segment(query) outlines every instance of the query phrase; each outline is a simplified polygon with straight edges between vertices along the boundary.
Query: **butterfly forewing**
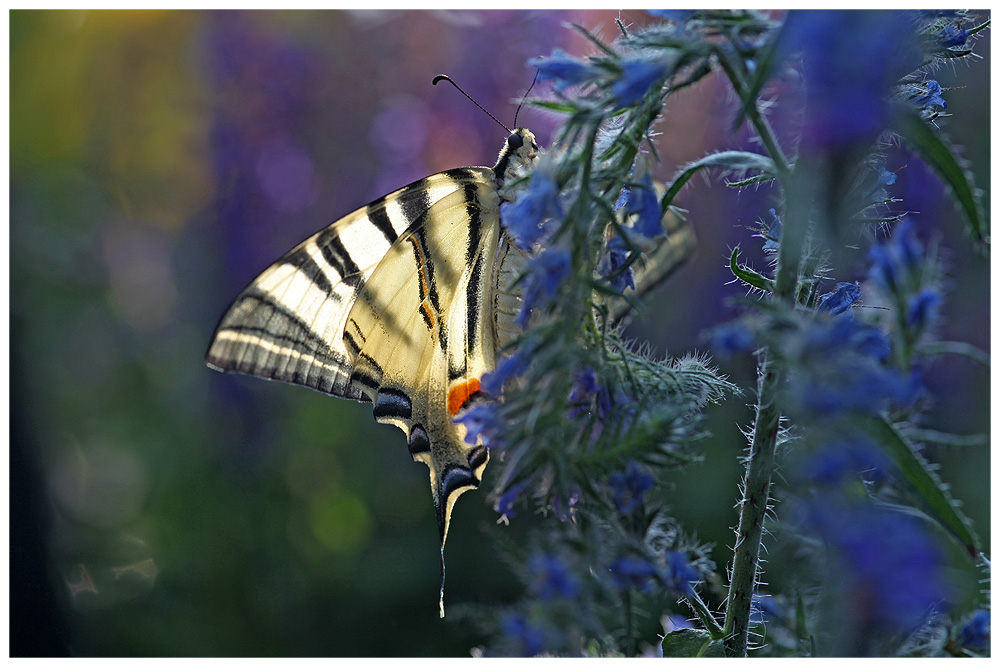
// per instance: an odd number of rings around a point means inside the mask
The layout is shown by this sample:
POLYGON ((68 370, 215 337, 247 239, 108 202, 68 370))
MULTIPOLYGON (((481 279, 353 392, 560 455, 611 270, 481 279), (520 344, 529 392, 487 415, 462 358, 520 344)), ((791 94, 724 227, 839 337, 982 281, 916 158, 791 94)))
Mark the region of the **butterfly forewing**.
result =
MULTIPOLYGON (((436 202, 462 188, 461 182, 447 172, 425 178, 349 214, 300 244, 268 268, 241 293, 221 320, 207 355, 207 363, 214 368, 299 384, 341 397, 362 400, 368 397, 350 382, 352 366, 343 337, 347 316, 358 294, 387 252, 411 231, 423 214, 436 202)), ((490 169, 454 170, 472 178, 487 177, 490 169)))

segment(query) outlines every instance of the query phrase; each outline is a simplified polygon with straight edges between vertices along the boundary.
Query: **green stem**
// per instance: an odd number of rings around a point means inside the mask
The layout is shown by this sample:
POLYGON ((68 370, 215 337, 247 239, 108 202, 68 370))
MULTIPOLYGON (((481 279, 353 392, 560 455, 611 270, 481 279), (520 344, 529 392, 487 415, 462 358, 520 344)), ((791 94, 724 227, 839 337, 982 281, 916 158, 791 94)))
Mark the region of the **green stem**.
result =
POLYGON ((780 177, 787 177, 791 169, 788 161, 784 154, 768 121, 759 111, 755 102, 748 104, 744 98, 747 94, 747 85, 743 77, 731 61, 729 54, 722 49, 715 49, 719 62, 730 81, 735 91, 746 107, 746 115, 762 141, 767 153, 773 160, 780 177))
POLYGON ((635 657, 637 653, 637 643, 633 633, 633 620, 631 590, 627 589, 624 592, 622 597, 624 606, 625 616, 625 627, 627 639, 626 654, 627 657, 635 657))
POLYGON ((760 547, 763 535, 763 526, 767 509, 780 419, 780 412, 774 398, 783 376, 776 368, 767 351, 761 352, 757 413, 751 445, 750 458, 743 484, 743 494, 727 606, 725 629, 726 636, 725 643, 727 655, 746 656, 751 602, 757 576, 760 547))
MULTIPOLYGON (((758 575, 760 550, 772 479, 781 413, 777 398, 784 379, 784 372, 777 361, 774 351, 765 348, 758 357, 758 399, 749 457, 744 483, 724 628, 726 635, 724 642, 727 655, 744 657, 747 653, 751 602, 758 575)), ((812 178, 807 169, 789 170, 780 152, 771 155, 779 169, 779 179, 786 194, 785 222, 775 272, 773 301, 789 309, 794 309, 803 249, 807 234, 812 178)), ((753 119, 759 117, 755 110, 748 115, 753 119)), ((765 141, 765 145, 774 138, 771 134, 765 141)))

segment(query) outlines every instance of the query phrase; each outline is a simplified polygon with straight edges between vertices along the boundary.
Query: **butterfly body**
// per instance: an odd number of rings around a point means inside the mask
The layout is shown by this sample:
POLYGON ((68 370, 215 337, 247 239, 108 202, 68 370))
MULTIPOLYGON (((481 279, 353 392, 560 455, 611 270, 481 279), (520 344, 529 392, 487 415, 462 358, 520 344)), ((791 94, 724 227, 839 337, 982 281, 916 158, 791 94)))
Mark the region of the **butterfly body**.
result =
POLYGON ((499 210, 504 182, 529 170, 538 156, 533 133, 521 127, 509 136, 494 167, 455 168, 417 181, 338 220, 285 254, 246 287, 220 321, 205 361, 213 368, 302 385, 339 397, 373 403, 374 419, 403 429, 412 459, 427 464, 443 553, 452 507, 460 494, 479 485, 489 456, 485 446, 465 443, 465 427, 453 419, 479 394, 482 375, 494 368, 497 348, 513 335, 520 299, 515 282, 526 257, 501 228, 499 210))

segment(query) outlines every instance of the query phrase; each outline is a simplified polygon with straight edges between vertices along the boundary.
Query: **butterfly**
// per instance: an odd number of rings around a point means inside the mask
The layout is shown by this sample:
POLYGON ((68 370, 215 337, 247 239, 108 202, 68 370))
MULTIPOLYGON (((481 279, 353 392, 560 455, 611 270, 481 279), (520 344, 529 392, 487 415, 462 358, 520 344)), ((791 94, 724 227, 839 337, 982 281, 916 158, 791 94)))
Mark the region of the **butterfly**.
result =
MULTIPOLYGON (((501 225, 500 210, 505 184, 531 171, 540 153, 533 133, 520 127, 508 135, 494 167, 461 167, 426 177, 352 212, 302 242, 265 270, 240 293, 220 321, 205 359, 210 368, 303 385, 337 397, 373 403, 374 419, 403 429, 411 458, 428 466, 435 514, 439 530, 442 574, 440 616, 444 616, 444 550, 453 506, 461 494, 479 486, 490 454, 482 444, 467 444, 465 426, 454 419, 482 397, 480 378, 495 367, 497 352, 521 331, 514 321, 523 303, 516 283, 531 255, 513 243, 501 225)), ((665 249, 675 253, 694 238, 676 224, 665 249)), ((663 273, 640 268, 641 273, 663 273)))

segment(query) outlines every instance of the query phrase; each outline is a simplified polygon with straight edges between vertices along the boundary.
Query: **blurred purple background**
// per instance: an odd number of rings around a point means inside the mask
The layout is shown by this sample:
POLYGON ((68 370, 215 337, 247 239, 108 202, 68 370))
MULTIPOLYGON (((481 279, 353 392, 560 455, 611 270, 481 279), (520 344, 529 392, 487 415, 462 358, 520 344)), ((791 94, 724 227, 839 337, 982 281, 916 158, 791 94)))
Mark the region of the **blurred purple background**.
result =
MULTIPOLYGON (((11 13, 11 647, 14 654, 141 655, 465 655, 480 639, 472 627, 437 620, 437 540, 424 467, 411 463, 400 431, 373 423, 369 408, 294 387, 213 373, 202 362, 215 323, 239 290, 286 249, 338 217, 421 176, 457 166, 492 165, 506 133, 450 86, 430 86, 434 74, 447 73, 506 124, 534 74, 525 61, 559 48, 583 56, 594 48, 566 23, 577 22, 611 41, 617 16, 629 25, 650 21, 645 12, 549 11, 280 12, 16 11, 11 13)), ((631 334, 675 355, 706 348, 701 331, 728 318, 727 298, 743 296, 725 269, 730 249, 741 243, 741 259, 762 269, 766 262, 750 229, 775 203, 768 189, 733 192, 714 177, 693 180, 679 197, 698 235, 698 255, 659 291, 631 334)), ((989 261, 974 250, 937 178, 904 149, 893 149, 886 166, 900 177, 892 192, 914 215, 921 238, 938 240, 950 270, 942 336, 989 350, 989 261)), ((743 439, 737 429, 750 418, 750 393, 712 410, 706 462, 676 479, 675 511, 701 539, 715 543, 718 562, 728 560, 743 439)), ((456 508, 448 549, 448 614, 461 615, 461 602, 497 604, 517 588, 484 531, 522 531, 533 517, 499 528, 483 494, 469 495, 456 508)), ((735 102, 719 77, 669 97, 659 129, 660 178, 715 149, 754 148, 745 130, 729 133, 735 102)), ((952 113, 937 120, 969 160, 989 205, 989 35, 975 49, 985 60, 936 72, 952 113)), ((989 430, 989 374, 963 358, 947 358, 925 376, 937 399, 927 426, 966 434, 989 430)), ((931 449, 984 538, 989 539, 988 449, 931 449)), ((548 145, 558 117, 526 107, 518 119, 548 145)), ((836 280, 861 280, 866 270, 863 251, 834 257, 836 280)), ((795 118, 791 83, 778 80, 775 126, 795 118)), ((754 386, 749 360, 719 363, 742 387, 754 386)))

